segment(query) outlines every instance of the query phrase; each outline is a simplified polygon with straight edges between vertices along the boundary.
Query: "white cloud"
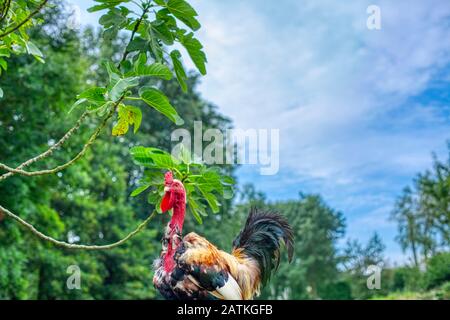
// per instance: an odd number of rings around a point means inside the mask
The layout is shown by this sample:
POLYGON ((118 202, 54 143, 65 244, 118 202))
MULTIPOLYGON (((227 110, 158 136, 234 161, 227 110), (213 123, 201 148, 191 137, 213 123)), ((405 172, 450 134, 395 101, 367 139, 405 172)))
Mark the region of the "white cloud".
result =
MULTIPOLYGON (((373 192, 389 193, 390 200, 414 173, 431 165, 430 151, 443 151, 450 127, 448 112, 444 114, 440 107, 413 99, 424 92, 450 62, 450 24, 450 3, 444 0, 426 1, 378 1, 382 17, 382 30, 369 32, 366 27, 366 8, 372 1, 284 1, 280 3, 260 1, 195 1, 203 27, 200 37, 205 46, 209 61, 208 66, 209 73, 201 88, 204 96, 218 105, 224 113, 232 117, 239 128, 264 127, 281 129, 281 166, 290 177, 280 176, 279 186, 303 188, 314 185, 314 191, 323 193, 343 210, 363 213, 364 203, 356 208, 346 207, 346 198, 364 196, 373 192)), ((260 189, 276 186, 276 178, 257 178, 260 189)), ((385 209, 386 201, 378 206, 385 209)))
MULTIPOLYGON (((202 90, 205 96, 219 105, 225 113, 231 116, 239 127, 276 127, 282 129, 282 152, 293 162, 289 164, 304 174, 330 177, 337 172, 380 160, 388 154, 393 156, 391 165, 401 167, 403 158, 407 167, 422 168, 423 160, 417 167, 409 159, 427 157, 432 148, 440 147, 446 135, 447 123, 426 130, 426 139, 412 145, 411 128, 391 134, 385 134, 381 128, 371 129, 372 124, 383 120, 387 112, 400 105, 408 98, 424 90, 437 69, 450 62, 450 42, 441 40, 450 38, 450 28, 444 24, 443 18, 450 16, 450 5, 444 1, 434 1, 433 5, 419 1, 397 2, 380 1, 382 12, 382 31, 370 31, 365 28, 366 13, 364 4, 337 3, 333 1, 315 1, 289 2, 290 12, 285 12, 285 21, 279 21, 259 8, 269 4, 249 1, 224 5, 214 2, 198 3, 204 30, 201 35, 209 58, 209 75, 205 78, 202 90), (299 158, 305 160, 300 162, 306 167, 299 167, 299 158), (430 140, 439 141, 430 144, 430 140)), ((423 108, 415 106, 406 116, 423 115, 423 108)), ((430 112, 426 121, 437 121, 430 112)))
MULTIPOLYGON (((201 91, 205 97, 218 105, 223 113, 231 117, 239 128, 280 128, 281 172, 275 177, 257 177, 258 171, 242 170, 245 179, 253 178, 261 190, 271 191, 279 197, 285 193, 291 196, 299 190, 322 193, 330 203, 350 216, 349 233, 357 234, 358 223, 371 220, 373 225, 383 226, 387 214, 380 213, 391 205, 393 196, 408 182, 414 173, 429 166, 431 151, 442 151, 449 136, 449 105, 413 98, 420 95, 438 79, 449 84, 450 76, 442 72, 450 65, 450 4, 447 0, 413 1, 397 1, 379 0, 376 4, 381 7, 382 27, 381 31, 370 31, 366 28, 367 8, 373 1, 287 0, 280 2, 258 0, 248 1, 192 0, 203 26, 199 35, 208 56, 208 75, 204 78, 201 91)), ((96 24, 99 14, 87 14, 85 9, 91 5, 90 1, 83 0, 76 3, 81 7, 81 20, 83 24, 96 24)))

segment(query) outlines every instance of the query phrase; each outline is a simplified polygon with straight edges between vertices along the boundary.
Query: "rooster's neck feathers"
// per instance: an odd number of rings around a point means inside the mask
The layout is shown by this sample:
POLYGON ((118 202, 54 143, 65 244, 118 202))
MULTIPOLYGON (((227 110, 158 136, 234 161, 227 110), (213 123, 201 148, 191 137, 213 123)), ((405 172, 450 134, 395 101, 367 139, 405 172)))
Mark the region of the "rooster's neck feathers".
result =
POLYGON ((186 205, 185 194, 176 194, 174 202, 173 213, 169 226, 172 229, 178 229, 178 233, 182 233, 183 223, 184 225, 185 213, 185 209, 186 205))
POLYGON ((174 194, 175 200, 174 198, 173 212, 171 220, 168 225, 166 233, 167 245, 167 250, 163 259, 164 263, 164 268, 166 272, 170 272, 174 269, 175 265, 174 256, 177 249, 181 242, 182 232, 185 216, 185 194, 180 193, 174 194))

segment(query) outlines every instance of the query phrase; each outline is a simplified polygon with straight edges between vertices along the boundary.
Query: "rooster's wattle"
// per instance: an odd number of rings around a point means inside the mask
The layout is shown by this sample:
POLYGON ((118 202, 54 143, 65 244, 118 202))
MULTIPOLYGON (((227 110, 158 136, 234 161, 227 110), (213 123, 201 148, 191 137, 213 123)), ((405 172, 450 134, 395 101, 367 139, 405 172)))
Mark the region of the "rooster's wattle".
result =
POLYGON ((204 238, 192 232, 182 238, 182 231, 185 214, 186 198, 185 190, 181 181, 174 179, 171 172, 167 172, 165 176, 165 194, 161 203, 161 208, 163 212, 173 209, 173 214, 171 220, 167 226, 163 240, 161 256, 155 262, 155 274, 153 280, 154 285, 166 299, 225 299, 229 300, 250 299, 259 294, 261 284, 265 284, 271 274, 278 266, 280 258, 280 247, 283 241, 287 249, 289 262, 293 254, 293 231, 284 217, 276 213, 268 212, 260 212, 255 209, 251 210, 244 227, 233 243, 233 249, 231 254, 220 250, 204 238))

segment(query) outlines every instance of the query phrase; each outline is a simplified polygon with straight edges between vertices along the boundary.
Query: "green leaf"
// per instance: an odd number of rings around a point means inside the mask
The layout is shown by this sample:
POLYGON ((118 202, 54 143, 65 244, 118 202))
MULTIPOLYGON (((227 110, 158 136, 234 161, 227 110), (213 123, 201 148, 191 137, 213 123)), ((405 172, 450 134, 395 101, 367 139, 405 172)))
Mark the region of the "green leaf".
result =
POLYGON ((179 158, 180 161, 181 159, 181 162, 187 165, 191 164, 192 162, 191 154, 189 150, 182 144, 181 143, 179 158))
POLYGON ((205 65, 207 61, 206 54, 202 51, 203 47, 201 43, 197 39, 193 37, 193 33, 189 33, 188 35, 179 35, 179 39, 181 43, 185 48, 197 68, 202 75, 206 75, 206 67, 205 65))
POLYGON ((164 1, 166 0, 154 0, 155 3, 161 6, 164 6, 166 2, 164 1))
POLYGON ((219 204, 216 198, 212 193, 206 192, 200 187, 202 186, 198 186, 198 187, 202 194, 204 198, 207 202, 211 209, 212 209, 213 213, 215 213, 219 212, 219 204))
POLYGON ((164 176, 159 169, 155 169, 157 170, 147 170, 144 172, 144 176, 143 181, 144 181, 149 184, 154 185, 163 185, 164 183, 164 176))
POLYGON ((172 73, 169 68, 165 65, 161 63, 154 63, 150 65, 146 65, 146 58, 145 61, 140 57, 145 56, 145 54, 141 53, 137 62, 135 65, 135 74, 138 76, 153 76, 158 77, 165 80, 170 80, 172 77, 172 73))
POLYGON ((172 33, 169 28, 168 24, 161 20, 156 20, 151 23, 151 26, 156 36, 167 45, 172 45, 174 42, 174 37, 172 33))
POLYGON ((0 48, 0 57, 10 57, 10 49, 6 48, 0 48))
POLYGON ((169 170, 175 167, 176 160, 168 153, 156 148, 147 148, 140 146, 130 148, 130 152, 134 160, 140 165, 152 168, 162 169, 169 170))
POLYGON ((147 50, 149 44, 148 41, 141 37, 137 36, 129 43, 129 44, 127 47, 127 51, 131 52, 136 51, 140 51, 142 52, 147 50))
POLYGON ((198 202, 194 196, 192 196, 193 192, 189 192, 187 201, 189 209, 199 223, 202 224, 202 217, 200 216, 207 216, 207 214, 205 210, 205 206, 202 203, 198 202))
POLYGON ((116 101, 119 100, 122 95, 128 90, 133 87, 137 86, 139 83, 139 78, 137 77, 131 77, 127 78, 122 78, 116 81, 112 86, 108 93, 109 97, 112 101, 116 101))
POLYGON ((77 107, 87 103, 89 101, 85 98, 84 98, 77 100, 70 108, 68 112, 69 113, 70 113, 77 107))
POLYGON ((1 87, 0 90, 0 98, 3 98, 4 94, 4 93, 1 87))
POLYGON ((150 24, 147 30, 148 32, 148 39, 150 46, 150 48, 154 58, 157 60, 155 61, 161 62, 162 60, 163 50, 160 43, 157 40, 154 34, 153 29, 150 24))
POLYGON ((96 5, 91 7, 86 10, 91 13, 103 10, 109 8, 110 8, 109 4, 105 4, 101 5, 96 5))
POLYGON ((144 87, 140 92, 140 96, 145 102, 156 110, 163 114, 177 125, 182 125, 184 122, 170 103, 167 97, 160 91, 154 88, 144 87))
POLYGON ((143 185, 139 187, 134 190, 130 195, 132 197, 134 197, 138 195, 150 187, 150 185, 143 185))
POLYGON ((7 64, 6 60, 2 59, 0 59, 0 67, 4 69, 6 72, 7 68, 7 64))
POLYGON ((126 21, 126 18, 119 9, 115 8, 111 8, 107 13, 100 17, 99 22, 99 24, 103 25, 106 29, 112 26, 119 26, 123 25, 126 21))
POLYGON ((106 88, 94 87, 88 89, 81 93, 76 97, 79 99, 85 99, 90 102, 97 104, 102 104, 106 102, 104 95, 106 92, 106 88))
POLYGON ((35 44, 30 41, 29 40, 26 44, 27 53, 33 55, 36 59, 42 63, 44 63, 43 56, 42 52, 39 49, 35 44))
POLYGON ((155 205, 160 201, 161 197, 157 190, 153 190, 155 191, 150 192, 148 196, 147 200, 150 204, 154 204, 155 205))
POLYGON ((96 113, 100 116, 104 116, 109 109, 110 107, 114 105, 114 102, 110 101, 106 101, 103 105, 89 105, 87 108, 88 111, 92 113, 93 112, 98 112, 96 113))
POLYGON ((133 65, 131 61, 129 60, 123 60, 125 61, 121 61, 120 64, 121 71, 124 75, 125 77, 132 76, 134 75, 133 70, 133 65))
POLYGON ((109 81, 111 85, 111 83, 115 83, 121 78, 121 74, 118 68, 110 61, 104 61, 103 64, 105 67, 107 71, 109 76, 109 81))
POLYGON ((195 17, 197 16, 197 12, 187 2, 183 0, 169 0, 165 6, 173 15, 185 24, 190 28, 195 31, 200 28, 200 24, 195 17))
POLYGON ((197 209, 196 209, 191 206, 189 206, 189 208, 192 214, 196 220, 199 224, 202 224, 203 222, 201 215, 197 212, 197 209))
POLYGON ((95 5, 87 9, 87 11, 91 13, 94 12, 100 11, 106 9, 112 8, 116 6, 121 3, 125 3, 131 1, 129 0, 108 0, 104 1, 95 1, 98 2, 103 2, 103 4, 95 5))
POLYGON ((224 186, 223 193, 224 200, 225 199, 232 199, 234 195, 233 187, 231 186, 224 186))
POLYGON ((233 184, 231 185, 236 184, 236 182, 232 177, 225 175, 224 174, 221 178, 221 179, 223 183, 231 184, 233 184))
POLYGON ((172 16, 170 12, 167 8, 163 8, 156 13, 156 18, 158 18, 154 21, 162 20, 160 21, 164 21, 164 25, 168 27, 171 31, 172 29, 174 30, 178 29, 176 19, 172 16))
POLYGON ((181 61, 181 53, 177 50, 173 50, 170 54, 177 79, 183 91, 183 92, 187 92, 187 83, 186 85, 187 76, 181 61))

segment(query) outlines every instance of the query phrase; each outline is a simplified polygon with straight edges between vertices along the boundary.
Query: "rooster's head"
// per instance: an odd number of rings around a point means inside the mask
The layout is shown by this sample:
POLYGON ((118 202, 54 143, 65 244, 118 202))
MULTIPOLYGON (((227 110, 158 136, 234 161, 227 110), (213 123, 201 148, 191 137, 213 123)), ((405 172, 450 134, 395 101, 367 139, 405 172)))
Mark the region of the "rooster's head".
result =
POLYGON ((185 200, 186 194, 185 189, 181 181, 174 179, 171 171, 167 171, 165 175, 164 190, 164 195, 160 207, 162 212, 165 212, 173 208, 177 200, 181 199, 185 200))

